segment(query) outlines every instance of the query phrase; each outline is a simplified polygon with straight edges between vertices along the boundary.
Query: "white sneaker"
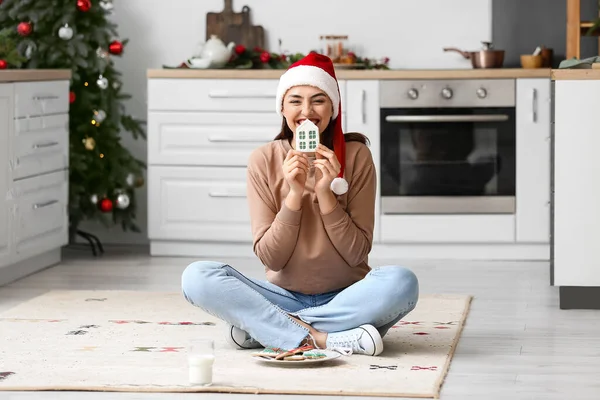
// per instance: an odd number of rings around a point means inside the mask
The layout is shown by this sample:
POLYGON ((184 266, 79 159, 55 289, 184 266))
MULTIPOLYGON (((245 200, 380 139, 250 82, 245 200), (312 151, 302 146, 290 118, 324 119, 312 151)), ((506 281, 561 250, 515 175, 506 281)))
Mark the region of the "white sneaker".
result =
POLYGON ((377 329, 371 325, 365 324, 357 328, 345 331, 329 333, 326 342, 326 348, 331 349, 336 348, 351 349, 353 354, 361 354, 375 356, 379 355, 383 350, 383 341, 377 329))
POLYGON ((250 336, 247 332, 232 325, 228 325, 227 328, 226 340, 234 347, 241 349, 253 349, 260 348, 264 347, 257 341, 250 336))

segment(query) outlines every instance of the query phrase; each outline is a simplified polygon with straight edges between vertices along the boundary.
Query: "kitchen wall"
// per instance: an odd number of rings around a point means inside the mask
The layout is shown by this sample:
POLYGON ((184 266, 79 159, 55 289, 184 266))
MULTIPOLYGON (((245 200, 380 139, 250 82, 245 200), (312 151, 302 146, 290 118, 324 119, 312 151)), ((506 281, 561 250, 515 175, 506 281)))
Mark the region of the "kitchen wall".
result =
MULTIPOLYGON (((233 5, 237 12, 246 4, 251 8, 252 22, 263 26, 266 31, 268 48, 273 51, 307 52, 319 47, 319 34, 347 34, 351 45, 358 54, 369 57, 389 57, 391 68, 471 68, 471 64, 456 53, 444 53, 441 48, 451 46, 467 49, 479 49, 481 41, 489 41, 491 37, 491 0, 422 0, 418 1, 378 0, 363 1, 353 0, 306 0, 299 2, 276 0, 234 0, 233 5), (282 49, 278 48, 278 39, 282 39, 282 49)), ((223 8, 223 0, 114 0, 114 17, 121 38, 129 38, 130 42, 122 58, 115 58, 117 68, 123 72, 124 90, 134 96, 125 106, 135 117, 146 118, 146 69, 159 68, 164 64, 177 65, 190 56, 205 39, 205 14, 211 11, 220 12, 223 8)), ((98 223, 83 223, 82 228, 97 235, 105 243, 147 244, 146 187, 139 190, 139 222, 142 233, 124 233, 117 227, 108 231, 98 223)), ((146 141, 135 142, 125 135, 123 142, 138 157, 146 161, 146 141)))
MULTIPOLYGON (((537 46, 543 45, 554 50, 553 67, 557 68, 560 62, 565 59, 566 51, 566 0, 493 0, 492 7, 492 34, 495 48, 505 50, 505 66, 520 67, 520 54, 531 54, 537 46)), ((598 37, 582 37, 581 59, 598 55, 598 37)), ((598 14, 598 0, 581 0, 581 18, 585 20, 593 20, 598 14)))

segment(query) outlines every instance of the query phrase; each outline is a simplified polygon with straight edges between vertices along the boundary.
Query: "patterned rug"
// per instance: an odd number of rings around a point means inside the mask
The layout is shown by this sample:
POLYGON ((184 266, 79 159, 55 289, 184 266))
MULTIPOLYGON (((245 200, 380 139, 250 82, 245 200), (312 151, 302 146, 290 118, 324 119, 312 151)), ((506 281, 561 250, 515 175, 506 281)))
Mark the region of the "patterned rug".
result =
POLYGON ((248 351, 231 349, 224 340, 225 324, 188 304, 179 293, 165 293, 126 291, 53 291, 28 301, 0 315, 0 390, 9 391, 69 390, 76 391, 195 392, 253 393, 376 396, 437 398, 466 318, 471 300, 470 296, 443 295, 422 296, 416 309, 390 330, 384 339, 384 352, 378 357, 351 355, 308 367, 284 368, 255 360, 248 351), (209 387, 189 386, 186 347, 195 338, 211 338, 215 340, 214 385, 209 387))

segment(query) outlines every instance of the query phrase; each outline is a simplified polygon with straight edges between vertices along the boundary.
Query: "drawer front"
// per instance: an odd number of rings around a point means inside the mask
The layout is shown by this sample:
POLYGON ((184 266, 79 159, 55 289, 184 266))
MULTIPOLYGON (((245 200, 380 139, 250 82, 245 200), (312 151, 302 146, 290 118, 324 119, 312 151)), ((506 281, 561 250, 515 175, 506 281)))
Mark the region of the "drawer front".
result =
POLYGON ((64 245, 68 243, 68 171, 59 172, 22 180, 14 183, 14 191, 16 208, 15 243, 16 252, 24 259, 64 245))
POLYGON ((66 168, 68 167, 69 142, 68 121, 68 113, 48 116, 20 119, 15 121, 15 136, 13 170, 14 179, 20 179, 66 168))
POLYGON ((251 152, 258 147, 273 140, 280 130, 281 118, 274 113, 164 113, 154 112, 149 114, 148 121, 148 160, 150 164, 159 165, 194 165, 217 166, 246 166, 248 158, 251 152))
POLYGON ((276 112, 275 103, 278 80, 272 80, 206 79, 150 79, 148 85, 148 104, 149 110, 211 111, 251 111, 276 112))
POLYGON ((472 215, 382 215, 380 220, 381 238, 381 243, 494 243, 513 243, 515 239, 515 215, 472 215))
MULTIPOLYGON (((232 113, 216 112, 194 113, 159 112, 150 112, 148 118, 148 163, 154 165, 191 165, 214 166, 246 166, 250 153, 255 149, 273 140, 279 133, 282 119, 275 113, 232 113)), ((345 114, 342 114, 343 121, 341 125, 345 126, 345 114)))
POLYGON ((35 116, 64 113, 69 113, 69 81, 49 81, 27 82, 19 82, 15 83, 15 118, 23 118, 35 116))
MULTIPOLYGON (((278 83, 278 79, 148 79, 148 109, 158 111, 238 111, 247 112, 251 111, 276 112, 276 94, 278 83)), ((345 81, 339 81, 342 110, 345 104, 345 81)))
POLYGON ((242 167, 238 168, 176 167, 166 167, 148 166, 148 222, 149 240, 169 240, 251 242, 251 229, 246 194, 246 169, 242 167))

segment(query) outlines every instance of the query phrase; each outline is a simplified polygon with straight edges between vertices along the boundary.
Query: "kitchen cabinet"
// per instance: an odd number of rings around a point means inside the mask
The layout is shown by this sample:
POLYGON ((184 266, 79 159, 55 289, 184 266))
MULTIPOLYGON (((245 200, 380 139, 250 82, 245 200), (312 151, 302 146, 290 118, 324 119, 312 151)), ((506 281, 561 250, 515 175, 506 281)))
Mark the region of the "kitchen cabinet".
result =
MULTIPOLYGON (((152 255, 201 255, 219 257, 224 253, 241 256, 252 255, 250 221, 246 199, 246 168, 249 155, 257 147, 272 141, 281 129, 281 119, 275 112, 275 98, 278 79, 149 79, 148 86, 148 231, 152 255)), ((340 94, 344 105, 346 94, 345 81, 340 81, 340 94)), ((342 108, 342 126, 346 128, 346 110, 342 108)))
MULTIPOLYGON (((346 108, 347 112, 346 121, 346 132, 358 132, 368 136, 370 143, 370 148, 375 166, 380 165, 379 114, 379 80, 348 80, 346 83, 346 108)), ((377 185, 375 213, 375 226, 373 234, 373 238, 374 242, 380 242, 380 236, 380 185, 377 185)))
POLYGON ((0 96, 0 285, 10 282, 59 262, 61 258, 61 247, 68 243, 68 153, 69 149, 68 104, 70 71, 55 71, 34 72, 30 71, 12 71, 0 72, 0 96), (44 74, 48 74, 48 79, 44 80, 44 74))
POLYGON ((554 285, 560 287, 560 308, 581 308, 600 309, 600 245, 600 185, 599 181, 600 161, 597 153, 600 146, 600 136, 597 128, 600 124, 600 71, 568 71, 574 78, 556 79, 554 90, 553 175, 553 253, 552 262, 554 285))
POLYGON ((551 81, 547 79, 537 79, 517 79, 516 88, 517 104, 516 115, 516 241, 520 243, 549 243, 550 229, 550 169, 551 101, 551 81))
POLYGON ((10 248, 11 242, 10 238, 11 230, 11 224, 12 202, 9 195, 11 183, 11 178, 9 161, 9 140, 13 133, 13 126, 12 111, 14 107, 14 101, 13 86, 10 84, 0 84, 0 161, 0 192, 0 268, 5 266, 10 263, 10 248))

